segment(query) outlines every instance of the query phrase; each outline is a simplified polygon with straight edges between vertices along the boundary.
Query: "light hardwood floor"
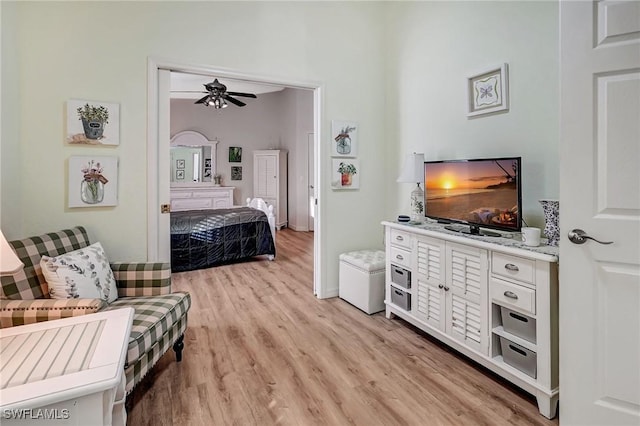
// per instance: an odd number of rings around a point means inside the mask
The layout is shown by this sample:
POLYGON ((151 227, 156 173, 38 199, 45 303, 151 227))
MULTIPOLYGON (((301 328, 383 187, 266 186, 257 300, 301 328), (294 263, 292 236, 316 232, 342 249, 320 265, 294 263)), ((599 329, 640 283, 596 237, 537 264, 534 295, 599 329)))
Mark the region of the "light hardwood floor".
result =
POLYGON ((508 425, 557 425, 538 414, 535 399, 400 320, 387 320, 383 313, 369 316, 340 299, 318 300, 312 294, 313 234, 286 230, 278 232, 276 261, 256 260, 172 275, 173 289, 191 291, 193 305, 189 313, 183 361, 176 364, 173 351, 169 351, 130 396, 132 408, 128 415, 128 425, 508 425))

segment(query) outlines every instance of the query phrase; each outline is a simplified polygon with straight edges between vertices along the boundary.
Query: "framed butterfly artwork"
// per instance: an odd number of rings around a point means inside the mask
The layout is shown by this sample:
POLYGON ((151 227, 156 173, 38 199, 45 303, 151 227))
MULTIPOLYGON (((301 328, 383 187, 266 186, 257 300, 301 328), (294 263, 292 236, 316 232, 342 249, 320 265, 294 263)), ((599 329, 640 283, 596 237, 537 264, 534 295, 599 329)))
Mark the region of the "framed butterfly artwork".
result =
POLYGON ((467 79, 468 105, 468 111, 467 116, 469 117, 500 112, 507 112, 509 108, 508 93, 508 64, 505 63, 500 66, 489 69, 475 75, 467 79))

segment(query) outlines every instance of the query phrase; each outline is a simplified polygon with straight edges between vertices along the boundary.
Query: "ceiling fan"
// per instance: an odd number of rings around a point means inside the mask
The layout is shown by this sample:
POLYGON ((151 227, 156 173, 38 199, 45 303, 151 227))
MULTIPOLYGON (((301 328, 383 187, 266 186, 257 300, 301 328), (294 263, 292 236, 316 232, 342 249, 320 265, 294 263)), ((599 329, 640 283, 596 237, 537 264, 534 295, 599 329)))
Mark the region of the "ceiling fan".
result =
POLYGON ((228 101, 240 107, 247 105, 245 103, 231 96, 238 96, 252 98, 256 98, 256 94, 236 92, 227 92, 227 87, 223 84, 219 82, 217 78, 213 82, 204 84, 207 91, 207 95, 196 101, 195 104, 203 104, 206 106, 212 106, 217 109, 221 108, 225 108, 229 105, 225 102, 228 101))

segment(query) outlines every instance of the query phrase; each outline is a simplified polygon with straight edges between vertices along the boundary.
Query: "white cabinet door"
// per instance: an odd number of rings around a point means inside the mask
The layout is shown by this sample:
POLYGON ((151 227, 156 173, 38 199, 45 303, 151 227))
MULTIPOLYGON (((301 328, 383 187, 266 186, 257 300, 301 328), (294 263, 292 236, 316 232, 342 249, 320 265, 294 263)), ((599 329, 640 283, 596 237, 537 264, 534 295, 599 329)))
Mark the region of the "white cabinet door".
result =
POLYGON ((561 134, 560 153, 560 227, 562 234, 560 245, 560 388, 562 393, 561 424, 639 425, 640 418, 640 167, 640 1, 560 1, 561 134), (595 239, 614 242, 605 246, 591 240, 579 245, 569 241, 567 232, 579 227, 595 239))
POLYGON ((277 155, 256 155, 255 159, 256 163, 257 180, 256 181, 257 185, 255 189, 255 196, 262 198, 275 198, 277 195, 277 162, 278 158, 277 155))
POLYGON ((486 250, 465 246, 447 242, 446 247, 446 270, 447 280, 445 288, 447 295, 447 316, 446 331, 451 337, 484 354, 488 354, 488 317, 487 312, 488 270, 487 266, 488 260, 486 250))
POLYGON ((445 258, 445 241, 425 237, 418 237, 416 244, 416 254, 417 258, 415 263, 417 267, 415 272, 416 276, 415 297, 415 315, 421 320, 442 331, 445 331, 445 297, 444 286, 446 277, 445 258))

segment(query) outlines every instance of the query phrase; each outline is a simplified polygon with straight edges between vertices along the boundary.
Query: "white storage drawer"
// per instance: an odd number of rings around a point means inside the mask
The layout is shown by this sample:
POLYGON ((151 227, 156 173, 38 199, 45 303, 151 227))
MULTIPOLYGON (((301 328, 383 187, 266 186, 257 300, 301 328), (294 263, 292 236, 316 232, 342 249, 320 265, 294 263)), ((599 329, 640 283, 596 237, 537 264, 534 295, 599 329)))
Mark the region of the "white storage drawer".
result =
POLYGON ((518 280, 526 283, 533 284, 535 276, 535 261, 515 256, 497 252, 493 252, 492 255, 492 264, 491 262, 492 273, 498 275, 512 279, 518 280))
POLYGON ((171 200, 171 210, 174 211, 212 208, 212 200, 204 198, 191 198, 187 199, 177 199, 171 200))
POLYGON ((193 192, 193 198, 204 198, 223 197, 228 197, 228 195, 226 194, 221 194, 220 191, 196 191, 198 192, 193 192))
POLYGON ((193 195, 192 192, 183 191, 177 192, 177 191, 171 193, 171 197, 172 199, 179 198, 181 199, 186 198, 192 198, 193 195))
POLYGON ((518 308, 521 310, 535 315, 535 290, 498 279, 492 277, 490 284, 490 298, 500 305, 513 306, 518 308))
POLYGON ((392 246, 390 248, 390 261, 397 265, 402 266, 408 269, 411 269, 411 252, 407 250, 392 246))
POLYGON ((409 233, 395 229, 392 229, 390 233, 391 240, 390 242, 391 244, 403 247, 409 249, 411 248, 411 236, 409 233))

